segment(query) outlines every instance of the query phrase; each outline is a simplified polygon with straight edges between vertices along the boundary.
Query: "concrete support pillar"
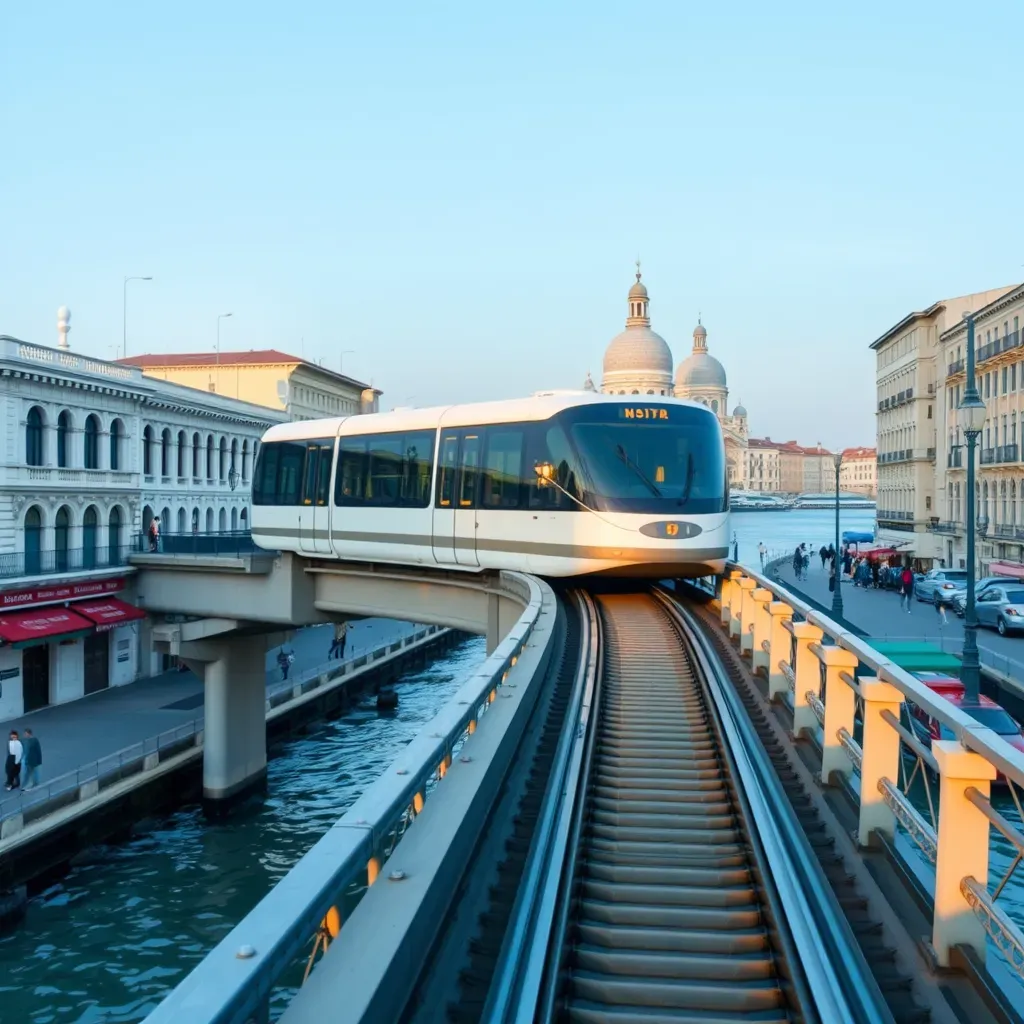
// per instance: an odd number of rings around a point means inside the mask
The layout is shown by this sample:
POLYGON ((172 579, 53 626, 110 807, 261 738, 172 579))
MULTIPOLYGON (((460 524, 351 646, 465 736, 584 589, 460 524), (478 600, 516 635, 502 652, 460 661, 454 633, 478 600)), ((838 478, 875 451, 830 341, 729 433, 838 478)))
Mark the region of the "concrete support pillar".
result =
POLYGON ((753 618, 752 651, 751 655, 752 667, 755 673, 760 669, 767 673, 768 663, 768 653, 764 648, 765 641, 770 640, 771 618, 769 611, 769 606, 773 597, 772 592, 764 588, 756 588, 751 595, 753 605, 753 618))
POLYGON ((496 648, 501 641, 500 622, 500 597, 496 594, 489 594, 487 599, 488 603, 487 612, 488 616, 486 642, 486 652, 489 656, 496 648))
POLYGON ((877 788, 882 777, 899 784, 900 736, 882 717, 883 711, 890 711, 898 720, 904 695, 895 686, 872 677, 859 680, 863 702, 863 721, 861 781, 858 841, 863 846, 867 846, 871 832, 877 832, 892 840, 895 832, 895 817, 877 788))
POLYGON ((266 691, 265 644, 250 637, 236 637, 231 639, 186 642, 181 644, 181 657, 204 683, 203 795, 209 806, 222 805, 260 786, 266 776, 266 691))
POLYGON ((838 737, 839 729, 845 729, 852 737, 856 710, 856 693, 850 685, 840 678, 841 673, 853 674, 859 662, 856 656, 842 648, 831 646, 818 649, 818 658, 825 668, 823 741, 821 775, 821 781, 828 785, 832 772, 848 777, 852 773, 854 766, 838 737))
POLYGON ((806 622, 794 623, 792 627, 795 642, 795 658, 792 666, 795 676, 795 682, 793 695, 794 715, 793 734, 798 738, 804 730, 814 731, 818 724, 817 719, 807 702, 806 692, 820 693, 820 662, 809 649, 812 643, 819 643, 823 636, 823 631, 818 627, 806 622))
POLYGON ((755 605, 753 599, 753 593, 758 587, 757 582, 750 578, 744 578, 740 583, 741 592, 740 613, 740 648, 741 654, 751 652, 753 638, 751 628, 754 623, 754 617, 755 605))
POLYGON ((788 681, 779 667, 780 661, 788 661, 791 653, 791 635, 784 624, 791 623, 793 612, 792 607, 784 602, 773 601, 768 604, 768 611, 770 622, 768 664, 769 699, 774 700, 776 696, 788 690, 788 681))
POLYGON ((744 575, 739 570, 731 570, 726 573, 722 580, 721 591, 720 617, 723 625, 730 625, 732 600, 739 579, 744 575))
POLYGON ((940 966, 949 967, 951 950, 957 943, 972 946, 978 957, 984 960, 987 934, 961 892, 962 879, 971 876, 984 887, 987 883, 989 860, 989 820, 964 794, 972 786, 987 798, 990 792, 990 784, 996 775, 994 767, 980 755, 968 751, 957 741, 934 741, 932 752, 938 763, 940 777, 938 834, 932 946, 940 966))
POLYGON ((730 607, 729 630, 730 637, 739 638, 741 631, 741 619, 743 595, 743 582, 748 582, 745 576, 739 574, 734 577, 730 593, 730 607))

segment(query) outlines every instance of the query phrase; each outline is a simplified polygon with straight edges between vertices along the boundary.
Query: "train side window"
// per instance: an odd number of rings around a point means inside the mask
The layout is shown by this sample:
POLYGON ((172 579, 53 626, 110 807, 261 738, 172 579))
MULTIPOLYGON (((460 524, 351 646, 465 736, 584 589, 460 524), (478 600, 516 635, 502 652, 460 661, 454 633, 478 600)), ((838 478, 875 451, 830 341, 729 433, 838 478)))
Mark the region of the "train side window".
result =
POLYGON ((321 507, 327 505, 330 491, 330 480, 333 461, 333 445, 322 444, 319 449, 318 471, 315 498, 315 504, 321 507))
POLYGON ((437 493, 437 507, 451 507, 453 502, 455 477, 459 439, 457 435, 443 436, 441 441, 437 493))
POLYGON ((568 511, 578 511, 581 507, 565 493, 578 498, 579 490, 575 469, 577 461, 563 427, 558 422, 537 424, 531 439, 530 452, 525 469, 529 477, 529 508, 568 511), (553 483, 542 481, 534 471, 534 464, 550 462, 555 470, 553 483))
POLYGON ((279 465, 281 444, 271 442, 263 445, 260 450, 253 485, 253 505, 275 505, 276 482, 279 465))
POLYGON ((341 439, 339 451, 339 470, 336 475, 335 494, 335 505, 351 505, 362 504, 365 499, 366 491, 367 442, 365 437, 348 437, 341 439))
POLYGON ((459 507, 464 508, 472 507, 476 504, 477 487, 480 463, 481 439, 479 434, 468 434, 463 437, 460 465, 459 496, 459 507))
POLYGON ((273 505, 297 505, 301 503, 302 476, 306 454, 306 445, 297 443, 282 443, 279 461, 273 505))
POLYGON ((490 508, 514 509, 520 507, 521 501, 522 459, 524 434, 521 429, 510 430, 504 427, 492 427, 487 430, 484 462, 481 477, 481 505, 490 508))
POLYGON ((404 435, 404 461, 403 504, 408 507, 428 508, 430 500, 431 479, 434 447, 436 435, 432 430, 404 435))
POLYGON ((314 500, 320 459, 320 445, 314 442, 307 445, 302 500, 302 505, 312 505, 314 500))
POLYGON ((383 435, 369 439, 369 477, 366 498, 369 504, 384 506, 396 506, 400 504, 400 494, 402 478, 402 435, 383 435))

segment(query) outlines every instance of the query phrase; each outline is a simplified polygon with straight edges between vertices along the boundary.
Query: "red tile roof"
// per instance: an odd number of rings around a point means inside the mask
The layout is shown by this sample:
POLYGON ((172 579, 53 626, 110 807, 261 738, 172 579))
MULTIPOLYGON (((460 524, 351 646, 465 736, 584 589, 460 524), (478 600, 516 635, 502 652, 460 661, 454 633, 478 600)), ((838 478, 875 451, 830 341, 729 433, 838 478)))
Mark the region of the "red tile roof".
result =
POLYGON ((256 364, 304 363, 303 359, 272 349, 235 352, 222 352, 218 355, 212 352, 188 353, 149 354, 118 359, 117 362, 143 368, 156 367, 210 366, 218 364, 223 365, 256 364))
POLYGON ((844 449, 843 454, 843 459, 868 459, 877 457, 877 450, 872 447, 853 447, 844 449))

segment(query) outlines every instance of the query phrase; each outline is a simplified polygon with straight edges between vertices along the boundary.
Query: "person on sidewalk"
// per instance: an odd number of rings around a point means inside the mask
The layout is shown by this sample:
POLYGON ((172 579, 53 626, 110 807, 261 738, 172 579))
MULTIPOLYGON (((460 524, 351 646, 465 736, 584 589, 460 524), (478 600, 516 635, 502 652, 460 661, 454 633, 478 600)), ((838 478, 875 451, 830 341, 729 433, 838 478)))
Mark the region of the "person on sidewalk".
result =
POLYGON ((761 569, 764 571, 766 564, 767 549, 763 541, 759 543, 758 549, 761 569))
POLYGON ((19 787, 21 767, 24 750, 17 731, 12 730, 9 735, 8 752, 5 765, 6 783, 6 790, 10 791, 19 787))
POLYGON ((22 785, 23 790, 27 790, 39 785, 40 769, 42 762, 40 741, 34 735, 31 729, 26 728, 23 743, 24 752, 23 759, 25 773, 22 785))
POLYGON ((294 655, 289 653, 282 647, 277 656, 277 661, 282 673, 282 680, 287 680, 290 667, 294 659, 294 655))
POLYGON ((947 614, 947 608, 950 603, 948 599, 942 595, 941 591, 936 590, 934 599, 935 607, 940 620, 940 629, 948 623, 947 614))
POLYGON ((901 575, 901 609, 905 608, 907 614, 911 614, 911 599, 913 594, 914 580, 913 574, 908 564, 904 568, 901 575))
POLYGON ((329 661, 336 657, 340 660, 343 659, 347 640, 348 622, 343 622, 334 626, 334 636, 329 653, 329 661))
POLYGON ((149 549, 151 553, 157 553, 159 546, 159 538, 160 520, 158 516, 152 519, 149 526, 149 549))
POLYGON ((829 557, 829 553, 826 546, 822 545, 818 553, 820 557, 822 565, 823 572, 829 557))

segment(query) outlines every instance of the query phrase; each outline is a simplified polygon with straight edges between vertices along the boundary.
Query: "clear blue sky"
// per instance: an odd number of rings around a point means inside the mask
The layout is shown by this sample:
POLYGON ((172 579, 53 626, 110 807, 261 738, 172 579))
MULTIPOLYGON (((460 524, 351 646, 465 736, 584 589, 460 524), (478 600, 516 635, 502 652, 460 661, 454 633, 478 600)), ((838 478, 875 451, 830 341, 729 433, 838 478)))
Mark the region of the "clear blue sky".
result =
POLYGON ((129 284, 128 352, 213 349, 217 313, 235 313, 223 326, 223 348, 281 348, 335 367, 344 348, 345 370, 385 389, 384 407, 515 395, 546 387, 579 386, 589 368, 599 380, 603 347, 623 325, 634 257, 642 256, 654 325, 682 359, 700 310, 713 352, 727 367, 732 402, 744 401, 755 434, 829 444, 874 442, 874 388, 869 342, 907 312, 938 298, 1024 280, 1021 212, 1024 3, 698 4, 688 3, 442 3, 17 4, 5 10, 0 41, 2 156, 0 167, 0 332, 53 345, 57 305, 71 306, 73 348, 109 358, 122 338, 122 276, 151 273, 154 282, 129 284))

